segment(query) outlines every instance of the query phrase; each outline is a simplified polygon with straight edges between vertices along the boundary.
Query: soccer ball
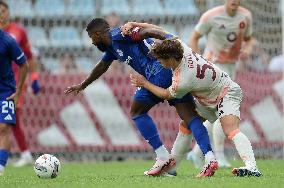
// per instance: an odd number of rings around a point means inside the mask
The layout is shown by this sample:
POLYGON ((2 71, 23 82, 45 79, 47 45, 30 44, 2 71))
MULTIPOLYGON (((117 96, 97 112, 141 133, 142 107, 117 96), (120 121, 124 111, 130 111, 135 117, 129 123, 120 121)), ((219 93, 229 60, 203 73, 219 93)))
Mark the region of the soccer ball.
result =
POLYGON ((59 160, 54 156, 49 154, 45 154, 41 156, 35 161, 34 168, 34 170, 36 174, 39 178, 46 178, 44 179, 52 178, 56 178, 58 175, 60 171, 61 166, 59 160))

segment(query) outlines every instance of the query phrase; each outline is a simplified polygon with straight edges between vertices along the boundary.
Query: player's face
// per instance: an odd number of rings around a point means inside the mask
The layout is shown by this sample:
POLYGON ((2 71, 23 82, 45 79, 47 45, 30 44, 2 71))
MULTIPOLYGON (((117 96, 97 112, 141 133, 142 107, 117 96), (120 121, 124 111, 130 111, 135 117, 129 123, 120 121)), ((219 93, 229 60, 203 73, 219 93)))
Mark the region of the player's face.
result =
POLYGON ((9 10, 4 6, 0 5, 0 26, 7 23, 9 18, 9 10))
POLYGON ((92 44, 96 46, 100 51, 105 52, 107 49, 111 44, 111 40, 109 36, 108 32, 103 32, 105 33, 99 32, 88 32, 89 37, 92 39, 92 44))
POLYGON ((237 10, 240 5, 240 0, 225 0, 225 4, 227 8, 234 11, 237 10))

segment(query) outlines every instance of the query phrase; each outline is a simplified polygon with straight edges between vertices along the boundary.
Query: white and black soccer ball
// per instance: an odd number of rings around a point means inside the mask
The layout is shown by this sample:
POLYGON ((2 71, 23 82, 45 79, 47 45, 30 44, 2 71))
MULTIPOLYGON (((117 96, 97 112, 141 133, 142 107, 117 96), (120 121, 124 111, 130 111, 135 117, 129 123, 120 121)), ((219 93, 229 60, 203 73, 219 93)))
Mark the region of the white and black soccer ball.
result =
POLYGON ((34 168, 34 170, 36 174, 39 178, 46 178, 44 179, 52 178, 56 178, 60 172, 61 166, 59 160, 54 156, 49 154, 45 154, 41 156, 35 161, 34 168))

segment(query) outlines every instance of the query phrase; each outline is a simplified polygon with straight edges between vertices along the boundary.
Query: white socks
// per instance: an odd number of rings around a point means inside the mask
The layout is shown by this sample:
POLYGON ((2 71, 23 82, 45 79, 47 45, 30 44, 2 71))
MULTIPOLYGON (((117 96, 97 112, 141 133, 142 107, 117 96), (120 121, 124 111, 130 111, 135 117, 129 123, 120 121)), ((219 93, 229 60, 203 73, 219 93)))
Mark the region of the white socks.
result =
POLYGON ((32 160, 32 156, 30 151, 28 150, 24 150, 26 151, 21 152, 21 158, 31 158, 32 160))
POLYGON ((221 126, 220 120, 218 119, 214 122, 212 130, 213 142, 213 149, 217 159, 225 159, 224 150, 225 139, 226 137, 221 126))
POLYGON ((5 169, 5 166, 0 165, 0 173, 3 173, 5 169))
POLYGON ((162 146, 161 146, 155 150, 155 152, 157 156, 158 159, 165 160, 169 159, 169 153, 163 144, 162 146))
POLYGON ((192 135, 190 135, 179 132, 173 145, 173 147, 171 151, 171 156, 175 158, 177 164, 184 158, 186 154, 189 150, 190 145, 192 141, 192 135))
POLYGON ((241 158, 245 164, 248 169, 250 170, 254 170, 258 167, 256 167, 256 163, 254 155, 251 144, 249 140, 242 132, 238 132, 235 136, 233 136, 232 140, 235 145, 236 148, 241 158))
POLYGON ((210 151, 206 153, 204 157, 205 157, 205 164, 207 164, 211 161, 216 161, 216 159, 213 152, 211 151, 210 151))

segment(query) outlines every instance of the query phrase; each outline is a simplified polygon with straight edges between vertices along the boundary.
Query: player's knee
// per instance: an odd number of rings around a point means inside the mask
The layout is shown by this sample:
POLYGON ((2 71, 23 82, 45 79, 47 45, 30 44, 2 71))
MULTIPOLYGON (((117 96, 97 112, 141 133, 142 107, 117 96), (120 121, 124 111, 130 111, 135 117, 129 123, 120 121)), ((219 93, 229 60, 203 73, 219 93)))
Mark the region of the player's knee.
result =
POLYGON ((241 131, 238 129, 234 129, 236 130, 233 130, 227 134, 226 135, 230 141, 231 140, 236 136, 234 135, 236 135, 241 131))
POLYGON ((181 134, 190 135, 192 133, 191 130, 189 130, 185 121, 181 120, 179 124, 179 132, 183 133, 181 134))
POLYGON ((0 124, 0 137, 2 137, 8 135, 10 132, 11 127, 9 125, 5 124, 0 124))

